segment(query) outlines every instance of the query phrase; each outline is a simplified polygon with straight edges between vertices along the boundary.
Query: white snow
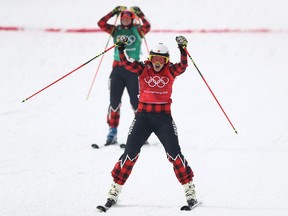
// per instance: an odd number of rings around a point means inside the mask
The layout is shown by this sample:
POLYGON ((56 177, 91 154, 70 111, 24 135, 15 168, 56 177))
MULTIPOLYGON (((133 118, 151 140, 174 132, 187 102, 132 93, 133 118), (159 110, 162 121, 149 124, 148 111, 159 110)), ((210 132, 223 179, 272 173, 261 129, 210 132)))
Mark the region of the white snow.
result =
MULTIPOLYGON (((0 26, 20 26, 31 29, 31 31, 16 32, 0 31, 0 181, 0 216, 56 216, 97 215, 96 205, 104 203, 112 179, 110 172, 123 150, 115 146, 95 150, 89 146, 94 142, 101 144, 105 141, 107 131, 106 116, 109 101, 107 84, 112 65, 112 51, 105 55, 90 97, 86 100, 87 94, 100 59, 100 57, 24 103, 21 101, 102 52, 109 36, 105 33, 49 33, 36 30, 47 28, 97 28, 97 21, 116 5, 139 6, 151 21, 152 29, 256 29, 285 30, 281 33, 273 33, 183 34, 189 40, 188 49, 193 59, 237 130, 236 135, 190 60, 186 72, 178 78, 174 86, 172 111, 178 130, 182 151, 195 173, 194 180, 199 198, 205 203, 193 211, 192 215, 243 216, 283 216, 288 214, 288 114, 287 58, 288 54, 288 25, 287 0, 253 0, 153 1, 107 1, 29 0, 23 1, 0 0, 0 26)), ((122 215, 169 216, 190 214, 178 210, 185 202, 183 190, 175 176, 171 165, 166 158, 164 150, 154 134, 149 140, 151 145, 144 147, 129 179, 123 188, 118 207, 109 210, 108 215, 122 215)), ((175 39, 176 33, 149 33, 146 38, 149 46, 161 41, 170 47, 172 62, 179 61, 179 55, 175 39)), ((119 130, 119 140, 125 142, 129 126, 133 117, 126 91, 123 100, 121 120, 119 130)), ((143 42, 143 60, 148 56, 143 42)))

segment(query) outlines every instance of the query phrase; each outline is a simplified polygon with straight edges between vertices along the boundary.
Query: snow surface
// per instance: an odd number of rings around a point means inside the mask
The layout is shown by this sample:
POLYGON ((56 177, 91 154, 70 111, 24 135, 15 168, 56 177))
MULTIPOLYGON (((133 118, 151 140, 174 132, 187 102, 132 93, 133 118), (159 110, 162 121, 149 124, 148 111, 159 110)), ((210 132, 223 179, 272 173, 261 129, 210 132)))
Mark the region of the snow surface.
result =
MULTIPOLYGON (((103 51, 108 38, 106 33, 83 34, 49 33, 35 30, 43 28, 97 28, 97 21, 117 5, 140 6, 151 22, 153 29, 234 29, 265 28, 273 30, 288 30, 287 0, 223 0, 133 1, 111 1, 25 0, 0 0, 0 26, 23 26, 34 30, 21 32, 0 31, 0 146, 0 216, 55 216, 98 215, 95 206, 104 202, 112 180, 110 172, 123 150, 116 146, 95 150, 90 147, 91 142, 104 143, 107 134, 106 115, 108 104, 108 77, 111 70, 112 52, 108 52, 105 56, 88 101, 86 97, 100 59, 100 57, 24 103, 21 101, 103 51)), ((235 133, 191 62, 185 73, 177 79, 174 86, 172 112, 178 129, 182 151, 195 173, 194 180, 199 198, 205 203, 193 211, 192 215, 243 216, 283 216, 288 214, 288 114, 288 89, 287 80, 288 33, 269 33, 201 34, 184 34, 189 42, 188 50, 208 83, 239 133, 235 133)), ((107 215, 162 215, 187 215, 192 213, 179 212, 179 207, 185 203, 183 189, 175 178, 171 164, 167 161, 164 150, 154 135, 149 140, 151 145, 143 147, 139 158, 129 179, 123 188, 118 207, 110 210, 107 215)), ((176 33, 149 33, 146 38, 149 47, 158 41, 169 45, 172 62, 179 61, 179 56, 175 39, 176 33)), ((134 117, 125 91, 118 140, 125 142, 129 126, 134 117)), ((148 57, 144 43, 142 59, 148 57)))

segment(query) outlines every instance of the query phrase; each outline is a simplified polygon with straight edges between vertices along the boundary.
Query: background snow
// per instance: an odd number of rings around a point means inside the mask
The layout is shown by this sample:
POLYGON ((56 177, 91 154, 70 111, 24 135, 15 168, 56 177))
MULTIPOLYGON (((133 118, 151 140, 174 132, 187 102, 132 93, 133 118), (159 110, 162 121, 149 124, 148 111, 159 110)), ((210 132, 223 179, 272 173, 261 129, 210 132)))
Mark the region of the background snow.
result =
MULTIPOLYGON (((112 179, 110 172, 122 152, 117 146, 95 150, 90 147, 91 142, 104 143, 108 129, 106 123, 106 113, 108 106, 108 78, 112 65, 112 52, 106 53, 88 101, 86 97, 100 58, 92 62, 28 101, 20 103, 24 99, 101 52, 109 38, 107 33, 86 34, 48 33, 36 30, 52 27, 57 28, 97 28, 97 21, 117 5, 140 6, 152 24, 152 29, 241 29, 266 28, 272 30, 284 30, 284 33, 184 34, 189 41, 188 50, 229 117, 240 134, 236 135, 191 62, 185 73, 177 79, 174 87, 172 111, 178 130, 183 153, 194 170, 198 199, 203 200, 204 205, 194 210, 193 215, 220 215, 225 216, 254 215, 288 215, 288 175, 287 171, 288 153, 287 113, 288 105, 287 68, 288 41, 287 32, 288 26, 287 2, 283 0, 261 0, 177 1, 98 1, 38 0, 16 1, 0 0, 0 26, 22 26, 32 31, 16 32, 0 31, 0 132, 1 143, 0 160, 0 215, 18 216, 39 215, 96 215, 95 206, 104 202, 112 179)), ((166 159, 164 150, 155 136, 151 136, 149 146, 144 146, 131 176, 123 188, 118 207, 109 211, 109 215, 183 215, 188 213, 179 212, 179 208, 185 201, 181 185, 176 180, 171 165, 166 159)), ((176 33, 149 33, 146 38, 149 46, 161 41, 170 47, 172 62, 179 61, 179 56, 175 39, 176 33)), ((134 117, 125 91, 118 140, 125 142, 129 125, 134 117)), ((142 59, 148 57, 144 43, 142 59)))

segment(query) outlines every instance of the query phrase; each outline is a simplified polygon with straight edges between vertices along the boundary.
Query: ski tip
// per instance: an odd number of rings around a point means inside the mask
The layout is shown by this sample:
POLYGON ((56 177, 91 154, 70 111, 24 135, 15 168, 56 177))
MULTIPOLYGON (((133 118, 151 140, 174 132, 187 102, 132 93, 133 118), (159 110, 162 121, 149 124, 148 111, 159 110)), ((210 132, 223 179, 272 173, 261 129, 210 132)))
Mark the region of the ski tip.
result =
POLYGON ((106 208, 103 206, 100 205, 95 208, 98 209, 98 211, 102 212, 106 212, 106 208))
POLYGON ((97 149, 99 149, 99 146, 96 144, 92 144, 91 147, 97 149))
POLYGON ((183 206, 179 209, 182 211, 188 211, 192 210, 190 206, 186 205, 184 206, 183 206))
POLYGON ((202 204, 202 201, 197 201, 193 206, 185 205, 180 208, 181 211, 190 211, 195 208, 201 204, 202 204))
POLYGON ((122 144, 118 145, 121 146, 119 147, 125 149, 126 148, 126 144, 122 144))

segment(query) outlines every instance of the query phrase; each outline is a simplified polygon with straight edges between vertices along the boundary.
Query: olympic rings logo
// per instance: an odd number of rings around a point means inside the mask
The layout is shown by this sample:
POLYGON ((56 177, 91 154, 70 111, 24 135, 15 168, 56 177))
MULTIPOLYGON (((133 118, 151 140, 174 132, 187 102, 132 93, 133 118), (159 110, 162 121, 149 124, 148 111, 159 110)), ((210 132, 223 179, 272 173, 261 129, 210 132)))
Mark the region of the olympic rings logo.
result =
MULTIPOLYGON (((128 40, 126 44, 126 45, 130 45, 134 43, 136 40, 136 39, 135 35, 131 35, 129 36, 125 35, 127 36, 128 40)), ((123 35, 118 35, 116 39, 116 41, 119 41, 121 36, 123 35)))
POLYGON ((159 88, 163 88, 167 83, 168 85, 169 79, 170 78, 165 77, 155 76, 153 77, 149 76, 145 78, 144 79, 144 80, 149 86, 153 88, 153 87, 157 86, 159 88))

